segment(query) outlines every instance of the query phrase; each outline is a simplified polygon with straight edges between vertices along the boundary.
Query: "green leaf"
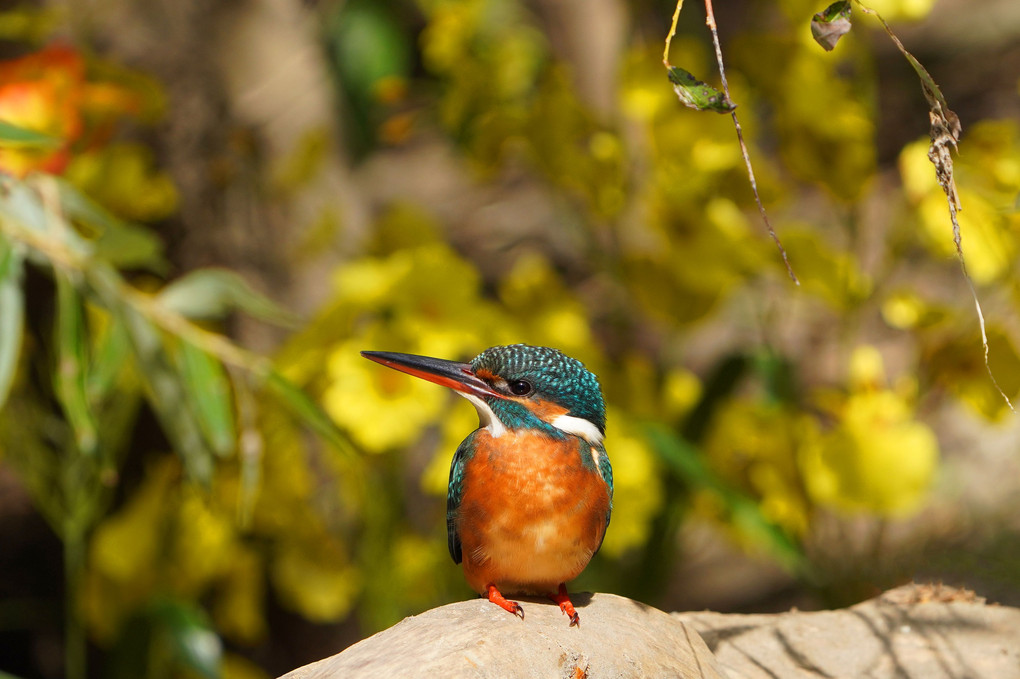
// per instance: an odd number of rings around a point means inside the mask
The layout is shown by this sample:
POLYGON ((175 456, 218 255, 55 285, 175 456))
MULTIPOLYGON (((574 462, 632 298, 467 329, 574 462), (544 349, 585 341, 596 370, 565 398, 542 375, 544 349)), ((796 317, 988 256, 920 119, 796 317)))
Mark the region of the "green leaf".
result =
POLYGON ((849 32, 852 26, 851 19, 851 3, 847 0, 840 0, 830 5, 824 10, 814 15, 811 21, 811 33, 815 41, 827 51, 831 51, 842 36, 849 32))
POLYGON ((23 257, 19 251, 0 234, 0 329, 0 406, 2 408, 9 395, 17 369, 24 324, 24 296, 22 288, 23 257))
POLYGON ((87 390, 91 402, 96 403, 104 401, 116 385, 126 366, 124 358, 131 348, 128 333, 118 316, 110 315, 106 326, 97 338, 92 350, 92 359, 87 378, 87 390))
POLYGON ((114 679, 133 679, 140 677, 200 676, 206 679, 215 679, 221 676, 222 654, 222 642, 213 630, 204 612, 197 604, 182 600, 162 597, 151 602, 124 622, 120 636, 112 651, 106 675, 114 679))
POLYGON ((293 415, 338 450, 349 455, 355 455, 355 449, 353 445, 327 414, 320 408, 301 390, 275 370, 271 369, 265 377, 265 383, 268 388, 293 415))
POLYGON ((97 233, 92 243, 95 255, 118 267, 146 267, 158 273, 164 272, 168 267, 163 255, 163 244, 159 237, 147 228, 124 221, 110 213, 65 180, 59 179, 58 184, 61 203, 67 216, 97 233))
POLYGON ((205 320, 220 319, 236 309, 258 318, 283 325, 294 325, 297 321, 296 316, 282 309, 273 301, 252 289, 241 276, 234 272, 224 269, 209 268, 192 272, 167 285, 157 297, 164 307, 188 318, 205 320))
POLYGON ((174 659, 179 664, 207 679, 218 679, 221 675, 222 651, 222 642, 209 623, 203 611, 194 603, 174 600, 164 602, 153 608, 155 626, 163 640, 169 642, 169 648, 174 659))
POLYGON ((189 397, 189 404, 195 415, 201 431, 213 452, 221 457, 228 457, 235 452, 236 433, 229 377, 220 362, 191 343, 181 340, 177 360, 184 387, 189 397))
POLYGON ((98 442, 98 430, 88 402, 86 383, 87 349, 88 335, 85 324, 83 301, 67 275, 58 269, 55 273, 57 288, 56 342, 57 350, 57 364, 54 376, 56 395, 71 427, 80 451, 90 457, 96 453, 98 442))
POLYGON ((36 192, 31 189, 26 183, 14 180, 0 173, 0 217, 10 220, 22 228, 34 232, 45 232, 48 228, 47 216, 36 192))
POLYGON ((60 139, 37 131, 24 128, 5 121, 0 120, 0 146, 38 148, 42 149, 58 147, 61 143, 60 139))
POLYGON ((729 113, 735 109, 736 105, 721 92, 694 77, 690 72, 678 67, 669 67, 668 76, 678 97, 684 105, 701 111, 708 110, 724 113, 729 113))
POLYGON ((193 410, 188 403, 188 394, 182 383, 182 378, 171 362, 159 330, 146 318, 126 304, 115 298, 104 300, 128 332, 145 389, 147 400, 159 419, 162 428, 174 449, 183 461, 189 476, 198 483, 208 486, 212 479, 214 454, 207 445, 193 410))
POLYGON ((801 548, 784 530, 766 518, 755 500, 726 483, 705 464, 697 448, 661 424, 647 424, 645 430, 649 441, 670 470, 692 487, 706 489, 718 495, 729 512, 731 520, 744 534, 764 545, 790 570, 805 569, 806 563, 801 548))

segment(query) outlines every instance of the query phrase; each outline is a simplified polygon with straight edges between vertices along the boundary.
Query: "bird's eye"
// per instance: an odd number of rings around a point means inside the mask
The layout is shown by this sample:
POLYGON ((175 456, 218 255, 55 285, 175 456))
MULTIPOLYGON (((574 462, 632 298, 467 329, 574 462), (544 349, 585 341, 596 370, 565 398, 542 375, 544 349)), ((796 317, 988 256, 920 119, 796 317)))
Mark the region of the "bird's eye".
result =
POLYGON ((528 381, 522 380, 515 380, 508 382, 508 388, 511 393, 515 395, 522 396, 529 394, 532 390, 532 386, 528 381))

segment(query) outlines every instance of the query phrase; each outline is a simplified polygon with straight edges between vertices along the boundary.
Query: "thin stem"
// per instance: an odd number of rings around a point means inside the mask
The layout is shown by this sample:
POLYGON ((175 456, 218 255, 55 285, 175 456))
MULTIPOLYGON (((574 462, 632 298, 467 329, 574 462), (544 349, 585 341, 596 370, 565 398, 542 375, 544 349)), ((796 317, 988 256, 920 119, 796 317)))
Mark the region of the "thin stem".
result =
POLYGON ((678 18, 683 6, 683 0, 678 0, 672 19, 671 26, 665 41, 663 57, 663 64, 668 70, 671 66, 668 57, 672 38, 675 36, 677 28, 678 18))
MULTIPOLYGON (((791 266, 787 254, 771 224, 763 204, 761 200, 749 154, 735 108, 731 113, 739 144, 757 207, 768 232, 781 255, 783 262, 792 281, 799 287, 800 283, 791 266)), ((723 57, 713 10, 712 0, 705 0, 706 14, 706 23, 711 33, 723 90, 726 99, 731 100, 724 66, 723 57)))

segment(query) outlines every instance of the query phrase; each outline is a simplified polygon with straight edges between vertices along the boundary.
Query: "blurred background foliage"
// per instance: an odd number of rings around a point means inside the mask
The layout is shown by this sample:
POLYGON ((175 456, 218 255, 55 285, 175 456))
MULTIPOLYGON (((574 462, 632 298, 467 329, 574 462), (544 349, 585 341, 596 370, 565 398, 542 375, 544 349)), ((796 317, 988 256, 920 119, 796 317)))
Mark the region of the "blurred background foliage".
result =
MULTIPOLYGON (((927 111, 915 74, 866 16, 831 54, 812 42, 807 22, 824 7, 799 0, 733 2, 716 8, 730 83, 766 205, 803 286, 794 288, 759 221, 730 118, 680 107, 659 57, 674 4, 658 0, 395 0, 96 3, 55 0, 9 6, 0 13, 0 607, 0 671, 22 677, 268 676, 319 658, 411 614, 471 595, 445 550, 445 480, 455 446, 477 423, 473 408, 442 389, 374 366, 357 351, 377 348, 466 360, 490 345, 518 342, 555 346, 587 363, 605 387, 616 489, 614 518, 600 554, 574 586, 634 597, 665 609, 770 610, 850 604, 910 578, 943 578, 1005 603, 1020 604, 1020 427, 985 371, 978 320, 955 258, 945 200, 927 156, 927 111)), ((1020 61, 1017 4, 1003 0, 873 1, 940 85, 965 126, 956 166, 964 251, 987 316, 991 370, 1009 398, 1020 397, 1017 256, 1020 246, 1020 61)), ((700 7, 688 2, 669 59, 709 82, 715 66, 700 7)))

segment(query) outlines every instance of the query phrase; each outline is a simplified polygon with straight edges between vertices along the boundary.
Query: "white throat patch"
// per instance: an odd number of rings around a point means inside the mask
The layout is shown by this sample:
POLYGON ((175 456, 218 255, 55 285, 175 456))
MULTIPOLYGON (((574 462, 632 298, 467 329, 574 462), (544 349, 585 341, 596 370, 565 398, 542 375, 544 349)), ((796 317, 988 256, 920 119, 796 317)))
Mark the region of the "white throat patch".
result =
POLYGON ((576 435, 588 442, 591 446, 596 447, 601 446, 603 439, 603 434, 593 423, 586 419, 564 414, 562 414, 553 419, 550 424, 560 430, 568 434, 576 435))
POLYGON ((485 401, 473 394, 457 391, 456 393, 471 402, 478 412, 481 427, 487 429, 493 438, 498 438, 507 432, 505 425, 499 419, 485 401))
MULTIPOLYGON (((586 419, 564 414, 562 414, 547 423, 567 434, 579 436, 595 448, 600 447, 603 442, 603 434, 593 423, 586 419)), ((478 413, 481 427, 487 429, 493 438, 499 438, 507 432, 506 427, 484 400, 473 394, 457 391, 456 393, 471 402, 478 413)))

